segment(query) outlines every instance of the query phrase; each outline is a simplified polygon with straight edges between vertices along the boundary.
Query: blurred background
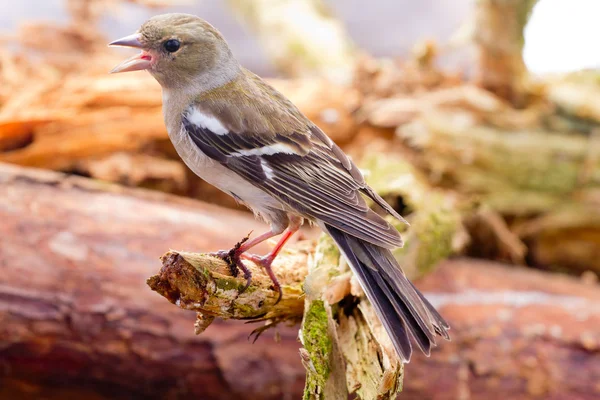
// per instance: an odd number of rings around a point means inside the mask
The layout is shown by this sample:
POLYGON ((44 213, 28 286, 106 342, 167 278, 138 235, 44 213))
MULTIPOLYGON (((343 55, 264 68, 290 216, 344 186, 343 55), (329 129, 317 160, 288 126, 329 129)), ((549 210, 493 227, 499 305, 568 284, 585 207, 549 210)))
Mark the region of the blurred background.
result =
MULTIPOLYGON (((209 251, 227 248, 250 231, 261 232, 265 227, 234 201, 194 176, 181 162, 170 143, 162 121, 160 86, 145 72, 109 76, 107 72, 132 51, 106 47, 106 43, 134 32, 150 16, 171 11, 195 13, 219 28, 243 65, 269 80, 354 158, 372 186, 411 222, 410 228, 401 227, 407 245, 394 253, 409 276, 450 322, 453 342, 440 344, 429 359, 418 353, 404 371, 402 399, 600 399, 600 78, 599 25, 600 4, 595 0, 426 0, 422 1, 292 0, 24 0, 0 5, 0 399, 176 399, 300 399, 306 375, 299 355, 298 326, 270 329, 254 344, 246 340, 253 327, 234 321, 216 321, 198 337, 193 334, 195 313, 177 308, 149 289, 144 281, 160 269, 159 257, 168 250, 209 251)), ((308 227, 298 239, 313 240, 320 234, 308 227)))
MULTIPOLYGON (((391 2, 383 0, 376 0, 367 7, 360 1, 335 0, 323 2, 341 21, 354 42, 361 48, 376 56, 391 56, 407 54, 416 40, 426 37, 443 39, 453 34, 468 13, 470 1, 429 0, 414 4, 409 1, 391 2)), ((169 7, 159 9, 146 7, 150 4, 161 4, 161 2, 127 1, 119 3, 117 12, 106 12, 99 16, 99 28, 108 37, 121 37, 134 31, 144 22, 158 12, 178 12, 193 13, 201 16, 219 29, 227 39, 238 59, 248 68, 262 75, 277 75, 277 70, 273 66, 259 42, 231 11, 227 1, 202 0, 198 1, 189 0, 176 3, 169 7)), ((69 24, 69 13, 64 0, 41 1, 37 0, 27 0, 15 5, 2 5, 2 14, 0 18, 5 34, 17 30, 24 20, 53 21, 59 24, 69 24)), ((118 4, 113 1, 108 1, 104 4, 118 4)), ((75 4, 86 2, 71 2, 75 4)))

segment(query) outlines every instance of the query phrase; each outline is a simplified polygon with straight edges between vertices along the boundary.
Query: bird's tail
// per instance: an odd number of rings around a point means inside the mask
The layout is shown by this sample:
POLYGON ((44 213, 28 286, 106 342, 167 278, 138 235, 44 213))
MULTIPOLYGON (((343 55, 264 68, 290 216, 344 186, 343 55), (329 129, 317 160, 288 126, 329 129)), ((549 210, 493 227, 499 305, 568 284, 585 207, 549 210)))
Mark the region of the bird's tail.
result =
POLYGON ((364 241, 326 224, 322 224, 322 228, 332 237, 348 261, 354 274, 358 277, 362 287, 390 337, 399 356, 405 362, 409 362, 412 352, 410 337, 411 335, 419 347, 426 355, 430 355, 430 349, 436 345, 436 334, 449 339, 448 331, 450 327, 435 309, 405 276, 390 250, 372 244, 364 241))

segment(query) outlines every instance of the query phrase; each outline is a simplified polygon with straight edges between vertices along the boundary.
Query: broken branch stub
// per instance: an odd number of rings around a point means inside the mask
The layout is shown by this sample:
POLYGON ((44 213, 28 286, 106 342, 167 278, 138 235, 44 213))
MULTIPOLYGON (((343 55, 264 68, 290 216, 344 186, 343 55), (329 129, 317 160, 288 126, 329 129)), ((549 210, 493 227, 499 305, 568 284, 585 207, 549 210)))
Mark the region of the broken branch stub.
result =
POLYGON ((296 248, 287 249, 278 258, 275 267, 282 289, 282 300, 276 303, 278 295, 269 278, 260 267, 245 261, 253 276, 250 286, 244 291, 245 278, 232 276, 229 266, 221 259, 204 254, 169 251, 161 258, 163 265, 159 273, 146 280, 150 288, 181 308, 199 312, 195 327, 196 334, 203 332, 215 318, 267 321, 267 325, 256 330, 257 335, 269 327, 284 321, 292 322, 303 321, 300 336, 303 347, 300 356, 307 373, 304 399, 346 398, 349 393, 356 393, 361 399, 393 399, 402 388, 403 367, 396 355, 388 337, 358 285, 352 282, 352 276, 331 239, 323 234, 316 248, 312 241, 300 242, 296 248))
MULTIPOLYGON (((258 267, 251 262, 244 261, 254 276, 250 285, 244 292, 245 280, 242 276, 232 277, 228 265, 221 259, 205 254, 170 251, 161 257, 163 265, 159 273, 146 280, 150 288, 181 308, 195 311, 203 315, 197 324, 201 333, 214 318, 252 320, 299 320, 302 315, 303 306, 301 280, 297 278, 305 274, 307 253, 302 250, 286 250, 284 258, 286 271, 278 276, 282 287, 282 300, 275 305, 278 296, 268 276, 258 267)), ((281 261, 277 267, 277 260, 275 264, 279 271, 283 271, 281 261)))

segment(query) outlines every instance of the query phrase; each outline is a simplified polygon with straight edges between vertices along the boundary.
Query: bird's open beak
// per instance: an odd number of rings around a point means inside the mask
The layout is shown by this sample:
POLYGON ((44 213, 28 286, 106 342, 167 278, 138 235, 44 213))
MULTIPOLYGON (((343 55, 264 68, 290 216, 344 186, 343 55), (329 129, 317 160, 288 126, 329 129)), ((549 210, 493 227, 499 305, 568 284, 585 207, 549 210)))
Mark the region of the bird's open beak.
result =
POLYGON ((151 67, 152 58, 150 54, 144 51, 142 43, 140 41, 140 33, 136 33, 109 43, 109 46, 129 47, 142 49, 140 53, 124 61, 111 70, 110 73, 116 73, 134 71, 145 70, 151 67))

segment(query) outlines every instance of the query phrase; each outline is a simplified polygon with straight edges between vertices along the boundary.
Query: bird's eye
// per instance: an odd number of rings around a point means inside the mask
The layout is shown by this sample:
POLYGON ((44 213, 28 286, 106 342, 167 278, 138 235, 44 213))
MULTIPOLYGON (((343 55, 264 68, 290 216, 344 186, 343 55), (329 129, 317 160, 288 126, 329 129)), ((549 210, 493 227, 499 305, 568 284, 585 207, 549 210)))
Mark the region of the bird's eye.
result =
POLYGON ((167 52, 172 53, 176 52, 180 47, 180 43, 178 40, 174 39, 170 39, 163 43, 163 45, 164 47, 167 52))

